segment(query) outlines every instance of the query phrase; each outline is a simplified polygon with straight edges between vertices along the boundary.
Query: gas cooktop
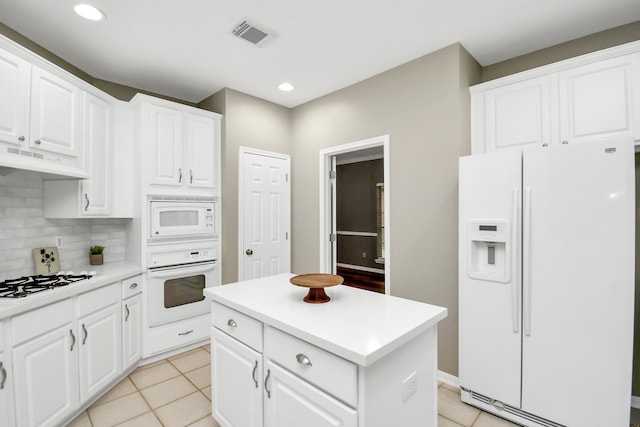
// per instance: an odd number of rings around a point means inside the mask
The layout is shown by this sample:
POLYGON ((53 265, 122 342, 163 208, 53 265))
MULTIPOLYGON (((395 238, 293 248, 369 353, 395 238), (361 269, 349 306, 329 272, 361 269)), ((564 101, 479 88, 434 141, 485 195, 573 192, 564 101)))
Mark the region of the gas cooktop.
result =
POLYGON ((36 293, 69 285, 73 283, 89 279, 95 276, 96 272, 82 272, 79 274, 75 274, 71 271, 65 273, 63 272, 53 275, 43 275, 25 276, 15 279, 11 279, 0 282, 0 298, 5 299, 16 299, 23 298, 36 293))

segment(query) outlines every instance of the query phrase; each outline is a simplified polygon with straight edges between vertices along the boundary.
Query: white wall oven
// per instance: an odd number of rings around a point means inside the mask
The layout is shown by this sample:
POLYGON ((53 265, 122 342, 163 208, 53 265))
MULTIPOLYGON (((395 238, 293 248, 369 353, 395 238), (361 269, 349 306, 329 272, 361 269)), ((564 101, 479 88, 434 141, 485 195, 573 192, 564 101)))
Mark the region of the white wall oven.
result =
POLYGON ((148 196, 148 202, 149 222, 148 243, 167 243, 185 241, 213 239, 217 238, 216 221, 216 197, 182 196, 148 196))
POLYGON ((217 245, 212 242, 195 242, 190 244, 166 245, 159 247, 149 248, 148 253, 147 287, 146 298, 148 326, 153 327, 176 322, 196 316, 209 313, 210 306, 205 299, 203 292, 205 288, 219 285, 219 280, 217 254, 217 245))

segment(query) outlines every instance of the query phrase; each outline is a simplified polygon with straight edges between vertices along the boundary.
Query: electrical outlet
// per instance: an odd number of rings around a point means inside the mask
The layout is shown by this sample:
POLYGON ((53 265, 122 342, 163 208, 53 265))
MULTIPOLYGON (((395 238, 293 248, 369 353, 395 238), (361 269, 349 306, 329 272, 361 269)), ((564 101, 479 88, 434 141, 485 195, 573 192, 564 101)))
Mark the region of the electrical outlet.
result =
POLYGON ((63 236, 56 236, 55 240, 56 242, 56 247, 59 249, 63 248, 63 236))
POLYGON ((405 379, 402 383, 402 400, 405 401, 412 395, 416 392, 417 388, 417 372, 415 371, 405 379))
POLYGON ((366 258, 366 252, 362 252, 362 258, 366 258))

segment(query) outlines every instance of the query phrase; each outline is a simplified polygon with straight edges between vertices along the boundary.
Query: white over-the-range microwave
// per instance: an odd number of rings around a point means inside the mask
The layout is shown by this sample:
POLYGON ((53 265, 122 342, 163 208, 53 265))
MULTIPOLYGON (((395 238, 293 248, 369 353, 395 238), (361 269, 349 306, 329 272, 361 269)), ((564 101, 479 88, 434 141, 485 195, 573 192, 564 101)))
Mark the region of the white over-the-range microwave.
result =
POLYGON ((148 196, 149 228, 148 243, 157 243, 181 241, 213 239, 218 238, 216 222, 216 206, 217 198, 211 197, 187 196, 183 197, 177 196, 148 196))

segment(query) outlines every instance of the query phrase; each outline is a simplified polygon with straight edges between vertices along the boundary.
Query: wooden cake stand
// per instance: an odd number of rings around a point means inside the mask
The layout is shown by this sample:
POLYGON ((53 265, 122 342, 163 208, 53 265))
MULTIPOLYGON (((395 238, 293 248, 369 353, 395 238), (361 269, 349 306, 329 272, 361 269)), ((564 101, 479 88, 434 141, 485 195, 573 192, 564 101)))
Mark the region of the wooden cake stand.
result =
POLYGON ((307 295, 303 299, 305 302, 314 304, 323 303, 330 301, 330 297, 325 293, 324 288, 338 285, 343 283, 344 279, 338 275, 317 273, 315 274, 309 274, 299 275, 291 278, 290 281, 293 285, 309 288, 307 295))

